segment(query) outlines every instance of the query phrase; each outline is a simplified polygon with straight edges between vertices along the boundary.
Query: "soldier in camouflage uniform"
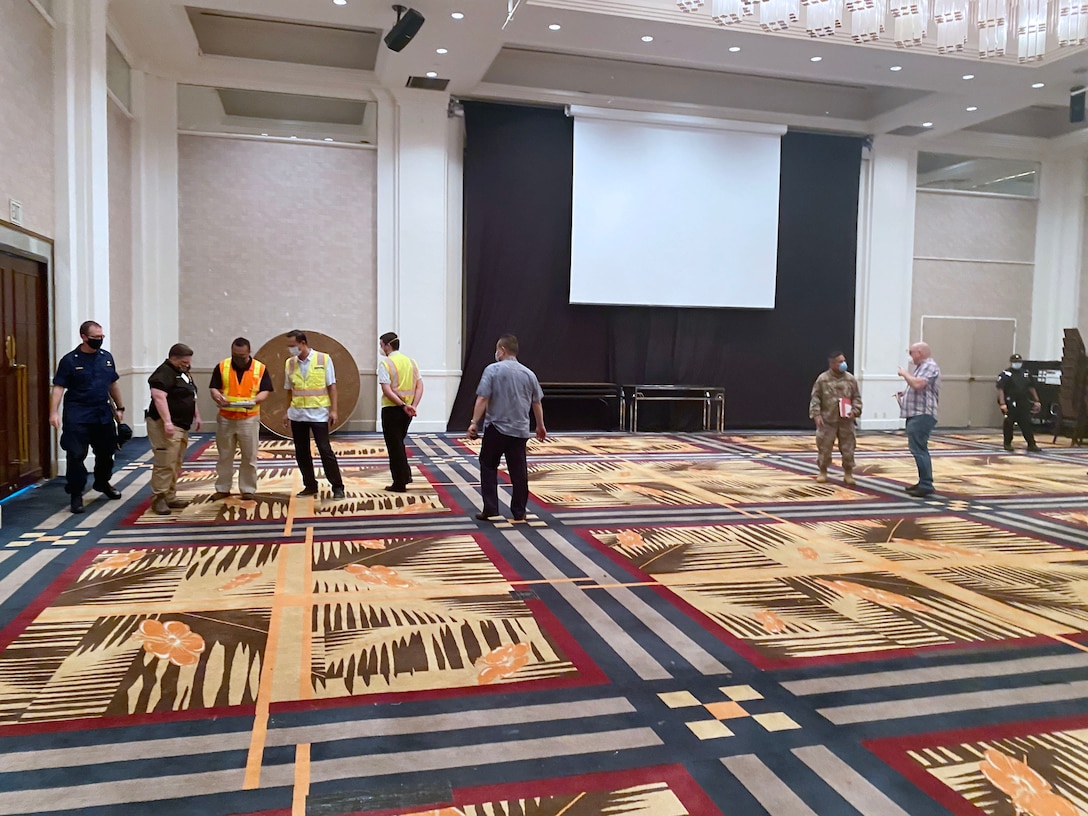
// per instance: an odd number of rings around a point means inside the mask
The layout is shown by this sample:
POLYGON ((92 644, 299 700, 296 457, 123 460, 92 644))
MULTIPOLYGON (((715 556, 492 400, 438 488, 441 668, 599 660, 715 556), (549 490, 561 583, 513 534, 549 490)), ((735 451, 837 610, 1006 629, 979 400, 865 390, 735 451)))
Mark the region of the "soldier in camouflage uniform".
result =
POLYGON ((848 485, 857 484, 852 474, 856 441, 854 419, 861 416, 862 402, 857 381, 848 371, 844 355, 837 351, 828 356, 829 368, 820 374, 813 386, 810 402, 810 416, 815 422, 819 473, 816 480, 821 483, 827 482, 827 470, 831 462, 834 443, 837 438, 844 472, 843 482, 848 485), (840 417, 840 399, 850 400, 850 417, 840 417))

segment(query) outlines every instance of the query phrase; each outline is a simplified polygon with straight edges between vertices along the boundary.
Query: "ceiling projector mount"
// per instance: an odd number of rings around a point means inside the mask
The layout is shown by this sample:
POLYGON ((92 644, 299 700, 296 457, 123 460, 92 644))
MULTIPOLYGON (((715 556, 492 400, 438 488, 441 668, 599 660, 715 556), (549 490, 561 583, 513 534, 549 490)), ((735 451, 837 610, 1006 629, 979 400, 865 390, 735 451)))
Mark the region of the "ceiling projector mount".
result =
POLYGON ((391 7, 397 14, 397 21, 384 38, 385 45, 394 52, 398 52, 407 46, 424 23, 424 16, 416 10, 402 5, 396 4, 391 7))

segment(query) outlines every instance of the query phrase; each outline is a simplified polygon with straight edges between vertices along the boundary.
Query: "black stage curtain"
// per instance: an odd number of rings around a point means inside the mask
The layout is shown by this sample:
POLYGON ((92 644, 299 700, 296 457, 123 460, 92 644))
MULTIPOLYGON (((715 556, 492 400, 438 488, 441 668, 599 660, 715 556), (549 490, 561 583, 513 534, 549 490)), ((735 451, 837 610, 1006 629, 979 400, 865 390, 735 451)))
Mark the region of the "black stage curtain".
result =
MULTIPOLYGON (((451 432, 467 427, 480 374, 493 357, 495 342, 502 333, 516 333, 521 345, 520 360, 534 370, 542 382, 602 382, 720 386, 726 389, 728 427, 808 428, 807 405, 812 382, 826 365, 826 352, 840 348, 853 361, 858 197, 863 139, 790 130, 782 141, 777 294, 774 310, 752 310, 570 305, 569 290, 573 157, 573 121, 558 109, 466 102, 464 176, 466 320, 462 381, 449 422, 451 432)), ((690 429, 699 421, 694 411, 646 412, 640 406, 640 430, 670 426, 690 429)), ((590 407, 573 402, 583 414, 581 428, 603 427, 590 407)), ((546 423, 557 431, 560 402, 546 403, 546 423)), ((662 286, 667 286, 668 270, 662 270, 662 286)), ((709 216, 703 228, 713 229, 709 216)))

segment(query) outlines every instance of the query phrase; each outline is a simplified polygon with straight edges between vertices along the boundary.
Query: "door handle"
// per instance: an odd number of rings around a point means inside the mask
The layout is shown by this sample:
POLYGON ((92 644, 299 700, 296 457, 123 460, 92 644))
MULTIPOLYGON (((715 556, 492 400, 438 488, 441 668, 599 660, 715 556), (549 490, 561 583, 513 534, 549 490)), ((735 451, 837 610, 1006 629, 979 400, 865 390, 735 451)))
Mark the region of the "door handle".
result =
POLYGON ((15 366, 17 395, 18 448, 19 464, 30 462, 29 378, 28 366, 23 365, 15 366))

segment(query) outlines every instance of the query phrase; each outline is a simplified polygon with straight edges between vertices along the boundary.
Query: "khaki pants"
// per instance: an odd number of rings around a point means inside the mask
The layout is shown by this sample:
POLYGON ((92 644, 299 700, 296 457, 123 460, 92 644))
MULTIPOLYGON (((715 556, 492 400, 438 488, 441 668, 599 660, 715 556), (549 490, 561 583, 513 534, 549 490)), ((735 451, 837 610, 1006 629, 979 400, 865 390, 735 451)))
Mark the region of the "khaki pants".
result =
POLYGON ((151 479, 151 488, 155 498, 165 498, 168 502, 176 498, 176 485, 187 447, 189 432, 176 427, 172 438, 166 435, 163 421, 148 417, 146 423, 147 432, 153 455, 153 469, 151 479))
POLYGON ((243 419, 228 419, 219 415, 216 424, 216 443, 218 451, 216 492, 230 493, 233 477, 235 451, 240 450, 241 458, 238 471, 238 482, 239 492, 245 494, 256 492, 258 479, 257 466, 260 419, 259 415, 243 419))
POLYGON ((833 447, 837 438, 843 469, 850 472, 854 467, 854 456, 856 445, 855 429, 853 420, 842 419, 829 421, 825 418, 821 427, 816 430, 816 442, 818 453, 818 465, 821 470, 826 470, 831 464, 833 447))

